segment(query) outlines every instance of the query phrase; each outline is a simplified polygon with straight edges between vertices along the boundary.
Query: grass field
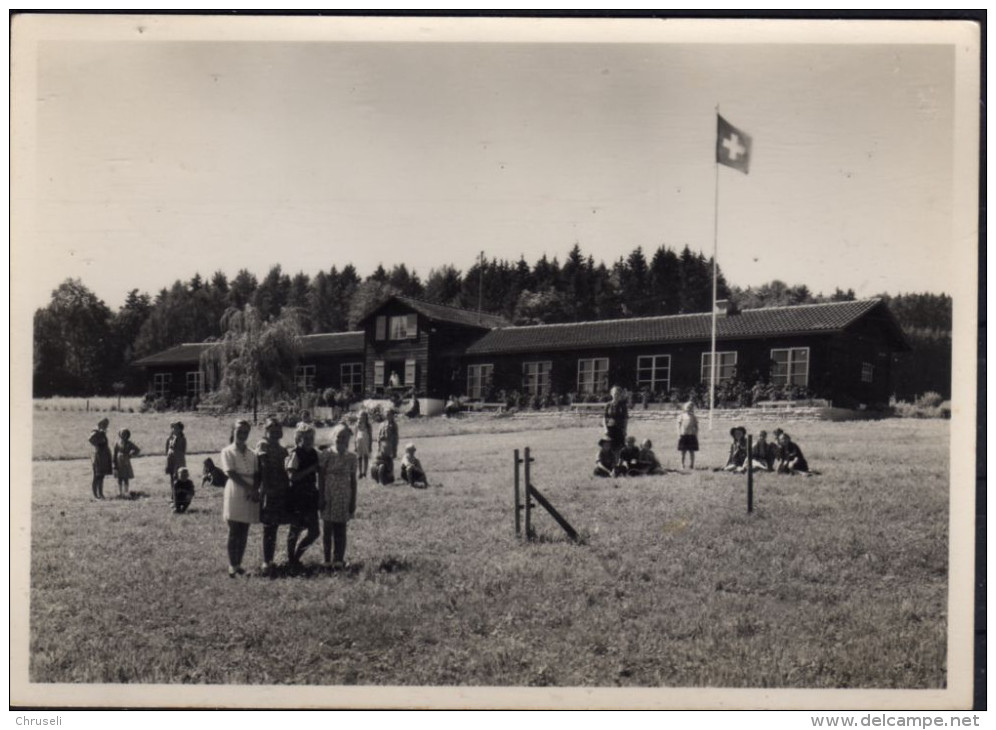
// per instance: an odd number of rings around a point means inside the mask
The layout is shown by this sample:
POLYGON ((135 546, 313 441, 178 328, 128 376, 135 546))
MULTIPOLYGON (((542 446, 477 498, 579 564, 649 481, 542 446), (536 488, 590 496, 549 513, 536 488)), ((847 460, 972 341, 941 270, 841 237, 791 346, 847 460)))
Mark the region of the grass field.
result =
MULTIPOLYGON (((329 576, 316 569, 321 547, 311 547, 302 576, 227 578, 220 489, 200 490, 188 515, 171 515, 161 455, 169 415, 126 414, 136 441, 156 456, 135 459, 137 500, 91 501, 85 439, 94 415, 35 412, 32 486, 30 676, 32 682, 217 683, 329 685, 661 686, 837 688, 934 688, 945 687, 948 511, 948 422, 915 420, 797 424, 791 429, 820 478, 758 476, 755 514, 746 515, 745 478, 707 471, 725 460, 728 423, 703 436, 698 471, 608 482, 589 476, 599 430, 595 419, 433 419, 401 424, 403 441, 414 438, 433 485, 426 491, 361 483, 357 519, 349 524, 348 573, 329 576), (571 544, 542 510, 535 514, 539 540, 524 544, 512 534, 512 449, 532 447, 535 483, 583 535, 584 545, 571 544)), ((191 451, 216 451, 227 441, 228 421, 197 416, 185 419, 191 451)), ((671 426, 633 421, 632 434, 653 439, 666 466, 676 466, 671 426)), ((253 526, 245 565, 255 567, 261 558, 260 529, 253 526)))

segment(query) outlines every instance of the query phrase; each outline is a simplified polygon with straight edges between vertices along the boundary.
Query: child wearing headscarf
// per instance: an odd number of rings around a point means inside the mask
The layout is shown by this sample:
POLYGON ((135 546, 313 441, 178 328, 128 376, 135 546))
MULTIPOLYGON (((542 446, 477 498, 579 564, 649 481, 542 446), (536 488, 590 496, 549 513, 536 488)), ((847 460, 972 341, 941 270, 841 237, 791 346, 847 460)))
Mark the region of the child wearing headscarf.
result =
POLYGON ((119 492, 119 497, 129 497, 129 481, 134 478, 134 473, 130 458, 139 454, 140 450, 130 439, 131 435, 129 429, 121 429, 118 434, 118 441, 114 444, 113 457, 113 469, 118 482, 119 492))

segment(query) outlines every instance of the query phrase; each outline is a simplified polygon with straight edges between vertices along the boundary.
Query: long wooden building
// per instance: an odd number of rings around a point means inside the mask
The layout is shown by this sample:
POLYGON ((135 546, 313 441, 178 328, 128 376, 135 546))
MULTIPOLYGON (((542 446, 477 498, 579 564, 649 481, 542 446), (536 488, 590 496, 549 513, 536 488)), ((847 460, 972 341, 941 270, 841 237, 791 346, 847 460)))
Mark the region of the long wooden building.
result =
MULTIPOLYGON (((300 390, 347 389, 373 398, 398 390, 412 390, 427 401, 423 412, 433 412, 451 394, 478 401, 494 388, 536 395, 569 393, 604 394, 613 385, 661 393, 709 382, 711 371, 711 313, 516 327, 501 317, 394 295, 366 315, 355 332, 303 336, 295 380, 300 390)), ((748 384, 763 382, 783 386, 800 386, 843 407, 886 404, 892 391, 892 363, 896 354, 909 349, 900 327, 881 299, 864 300, 734 311, 721 306, 717 321, 717 383, 737 378, 748 384)), ((200 355, 212 343, 183 344, 135 362, 148 373, 149 391, 159 397, 201 395, 200 355)))

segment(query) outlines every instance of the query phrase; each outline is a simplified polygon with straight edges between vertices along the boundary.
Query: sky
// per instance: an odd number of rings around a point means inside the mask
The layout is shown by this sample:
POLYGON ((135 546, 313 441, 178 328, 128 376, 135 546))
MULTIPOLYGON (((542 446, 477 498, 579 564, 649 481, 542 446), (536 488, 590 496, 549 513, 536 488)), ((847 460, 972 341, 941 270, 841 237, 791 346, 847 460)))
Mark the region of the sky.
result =
POLYGON ((354 264, 361 275, 402 262, 426 278, 431 269, 450 264, 465 271, 482 251, 490 258, 535 261, 542 253, 563 259, 573 245, 608 265, 640 245, 648 255, 662 244, 712 254, 714 239, 727 281, 745 288, 777 279, 821 292, 852 288, 858 296, 919 291, 953 293, 952 239, 956 52, 952 44, 834 43, 633 42, 425 42, 413 31, 412 42, 178 40, 132 34, 117 40, 79 40, 69 33, 37 44, 35 80, 33 182, 26 199, 33 213, 30 283, 35 306, 44 306, 62 279, 77 277, 114 309, 134 287, 152 294, 178 280, 247 268, 261 278, 277 262, 289 274, 354 264), (716 105, 725 118, 754 139, 749 175, 715 165, 716 105))

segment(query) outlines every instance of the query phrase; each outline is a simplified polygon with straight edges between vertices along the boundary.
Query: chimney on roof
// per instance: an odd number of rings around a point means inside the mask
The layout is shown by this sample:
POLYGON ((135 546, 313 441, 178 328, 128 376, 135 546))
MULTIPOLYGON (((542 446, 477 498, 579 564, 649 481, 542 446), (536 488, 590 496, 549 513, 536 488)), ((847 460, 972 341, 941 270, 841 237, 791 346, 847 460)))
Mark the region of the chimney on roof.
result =
POLYGON ((732 316, 739 314, 739 311, 735 303, 731 300, 723 299, 715 301, 715 309, 717 316, 721 317, 732 316))

